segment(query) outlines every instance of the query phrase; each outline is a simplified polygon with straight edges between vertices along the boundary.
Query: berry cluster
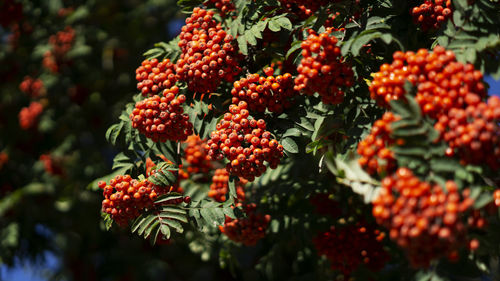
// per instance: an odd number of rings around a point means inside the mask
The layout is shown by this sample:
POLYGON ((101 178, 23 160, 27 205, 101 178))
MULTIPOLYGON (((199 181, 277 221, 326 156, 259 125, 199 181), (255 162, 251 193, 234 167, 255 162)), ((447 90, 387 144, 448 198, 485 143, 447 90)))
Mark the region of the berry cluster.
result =
POLYGON ((315 207, 315 212, 322 215, 327 216, 329 216, 333 218, 337 218, 342 214, 342 210, 340 208, 338 203, 330 198, 330 195, 327 193, 318 193, 309 199, 310 204, 315 207))
POLYGON ((374 225, 361 223, 358 222, 357 224, 340 227, 331 226, 329 230, 321 233, 313 238, 313 242, 319 255, 325 255, 330 262, 332 270, 339 270, 346 277, 348 276, 360 266, 363 265, 370 270, 375 271, 382 269, 385 264, 389 259, 389 255, 383 248, 383 244, 380 242, 384 236, 380 230, 376 229, 374 225))
POLYGON ((58 31, 55 35, 51 35, 49 39, 49 44, 51 47, 51 49, 44 53, 43 64, 46 68, 55 73, 59 72, 62 65, 66 63, 65 57, 67 53, 72 47, 74 42, 75 34, 74 29, 68 26, 62 31, 58 31))
POLYGON ((264 162, 268 162, 271 169, 276 168, 283 154, 283 146, 273 139, 270 132, 266 131, 266 122, 262 119, 257 120, 249 118, 248 104, 242 100, 236 105, 232 104, 229 108, 229 112, 224 114, 223 118, 216 126, 216 131, 211 132, 211 137, 208 141, 207 146, 209 156, 215 160, 220 160, 225 157, 230 161, 225 168, 232 174, 241 177, 251 182, 257 177, 261 175, 266 169, 264 162))
POLYGON ((230 93, 233 94, 232 103, 237 105, 239 101, 246 101, 250 111, 264 112, 266 108, 270 111, 276 113, 281 113, 285 109, 291 106, 291 98, 295 96, 294 83, 291 74, 287 73, 273 77, 274 70, 269 67, 264 70, 266 77, 255 74, 249 74, 246 78, 242 78, 238 81, 234 82, 234 86, 230 93))
POLYGON ((437 30, 447 19, 451 18, 452 14, 451 0, 425 0, 420 6, 416 6, 411 10, 411 14, 413 18, 414 23, 420 25, 423 31, 426 31, 432 29, 437 30))
POLYGON ((235 7, 232 0, 208 0, 204 2, 204 5, 208 7, 214 7, 218 10, 219 10, 222 17, 223 17, 227 16, 225 15, 235 10, 235 7))
POLYGON ((229 239, 243 244, 246 246, 252 246, 256 244, 259 240, 265 237, 267 228, 271 219, 269 215, 263 215, 256 212, 256 204, 249 204, 244 207, 247 216, 245 218, 233 219, 226 216, 226 220, 224 226, 219 226, 220 231, 226 235, 229 239))
POLYGON ((192 135, 187 138, 186 142, 187 146, 184 150, 184 158, 187 163, 186 167, 189 174, 200 173, 206 174, 213 169, 210 156, 208 156, 208 149, 206 148, 207 140, 201 140, 198 135, 192 135))
MULTIPOLYGON (((210 186, 210 191, 208 192, 208 196, 219 202, 225 202, 227 198, 226 197, 229 191, 229 172, 225 169, 216 169, 213 177, 212 178, 212 183, 210 186)), ((244 179, 240 179, 236 185, 237 201, 242 202, 245 200, 245 196, 244 185, 248 182, 244 179)))
POLYGON ((361 157, 358 159, 360 165, 370 174, 377 174, 391 173, 395 171, 397 164, 393 152, 388 148, 396 142, 391 136, 391 123, 400 119, 399 116, 394 115, 392 112, 386 112, 382 117, 373 124, 370 134, 358 143, 357 152, 361 157))
POLYGON ((373 214, 378 223, 389 229, 390 238, 396 241, 398 245, 405 249, 411 264, 415 267, 428 267, 431 260, 442 257, 447 257, 451 260, 456 260, 458 256, 458 251, 467 241, 467 233, 469 228, 485 225, 480 218, 470 217, 466 218, 464 213, 470 210, 474 202, 469 196, 469 190, 464 190, 461 195, 456 184, 451 181, 446 182, 445 190, 440 186, 420 181, 408 168, 400 168, 393 176, 384 178, 382 182, 382 188, 379 195, 373 202, 373 214))
POLYGON ((448 156, 453 156, 456 152, 464 164, 480 164, 485 163, 495 170, 500 169, 500 130, 499 126, 500 118, 500 98, 496 97, 491 97, 487 103, 481 102, 476 105, 470 105, 465 109, 452 108, 447 115, 443 114, 435 125, 436 130, 440 132, 443 139, 449 144, 448 156))
POLYGON ((233 44, 233 37, 227 33, 213 18, 213 11, 209 11, 195 7, 190 17, 186 19, 186 25, 183 26, 180 35, 180 40, 178 44, 182 51, 182 53, 176 65, 176 72, 178 80, 186 81, 190 90, 195 92, 204 93, 214 92, 222 81, 232 82, 241 69, 238 63, 237 54, 237 50, 233 44))
POLYGON ((43 106, 41 103, 37 102, 33 102, 32 101, 28 107, 23 107, 19 113, 19 123, 22 129, 27 130, 32 128, 36 126, 40 115, 43 111, 43 106))
POLYGON ((318 35, 312 30, 309 30, 309 35, 305 41, 301 44, 303 58, 297 69, 299 74, 295 79, 295 90, 300 91, 308 95, 312 95, 317 92, 321 97, 323 102, 327 104, 338 104, 342 102, 344 97, 344 93, 343 88, 348 88, 352 86, 354 77, 352 69, 344 60, 341 56, 340 48, 336 45, 338 41, 336 37, 329 34, 334 30, 329 28, 325 32, 318 35))
POLYGON ((174 86, 176 81, 175 69, 174 65, 169 59, 165 59, 160 62, 155 58, 151 60, 144 60, 141 64, 136 70, 137 89, 140 90, 143 96, 155 95, 162 91, 162 90, 170 88, 174 86))
POLYGON ((1 4, 0 5, 0 25, 4 27, 5 28, 9 27, 12 23, 16 23, 20 21, 22 19, 23 15, 23 5, 14 0, 3 0, 1 4))
POLYGON ((482 73, 469 64, 465 65, 456 61, 454 53, 446 50, 440 46, 436 46, 432 52, 422 48, 415 53, 410 51, 405 53, 398 51, 394 53, 392 64, 383 64, 378 72, 373 74, 374 79, 369 88, 372 97, 381 106, 388 107, 391 100, 402 99, 405 93, 404 86, 405 80, 417 87, 416 99, 424 113, 433 118, 438 118, 443 112, 447 112, 452 108, 461 108, 466 105, 471 105, 479 103, 482 97, 486 95, 485 87, 482 81, 482 73))
MULTIPOLYGON (((102 202, 102 212, 110 214, 112 219, 119 225, 125 227, 129 221, 134 219, 141 214, 142 211, 147 208, 152 208, 157 197, 172 191, 172 187, 162 187, 154 185, 147 180, 137 181, 139 180, 132 179, 130 175, 118 175, 113 179, 111 179, 109 185, 102 181, 98 183, 99 188, 103 189, 103 195, 105 198, 102 202)), ((168 203, 179 204, 186 200, 189 201, 188 197, 184 198, 176 199, 168 203)))
POLYGON ((44 85, 41 79, 35 79, 29 76, 26 76, 20 84, 19 87, 21 91, 27 94, 32 98, 36 98, 44 94, 45 90, 44 85))
POLYGON ((322 7, 326 6, 333 2, 339 2, 339 0, 283 0, 279 0, 282 6, 283 6, 295 14, 301 19, 306 19, 312 15, 322 7))
POLYGON ((185 114, 181 105, 187 98, 183 95, 177 95, 179 91, 179 87, 175 86, 171 88, 164 90, 163 97, 156 95, 141 101, 137 102, 135 107, 130 116, 132 122, 132 126, 137 129, 147 137, 152 139, 155 142, 164 142, 168 140, 179 141, 185 141, 187 137, 193 133, 192 125, 189 121, 189 116, 185 114))
POLYGON ((500 189, 496 189, 493 194, 493 197, 495 206, 500 207, 500 189))
POLYGON ((60 159, 56 159, 50 154, 42 154, 39 159, 44 165, 45 170, 48 174, 56 176, 60 176, 64 175, 64 171, 60 159))

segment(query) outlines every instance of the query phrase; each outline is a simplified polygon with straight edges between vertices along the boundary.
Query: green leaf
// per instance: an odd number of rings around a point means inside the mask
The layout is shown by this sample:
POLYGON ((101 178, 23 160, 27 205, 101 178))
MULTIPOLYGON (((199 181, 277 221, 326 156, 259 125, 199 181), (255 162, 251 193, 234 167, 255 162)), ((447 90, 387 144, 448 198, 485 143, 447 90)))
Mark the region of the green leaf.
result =
POLYGON ((286 17, 280 17, 276 19, 273 22, 275 21, 276 23, 285 29, 290 30, 292 30, 292 24, 290 20, 286 17))
POLYGON ((276 19, 273 19, 269 21, 268 26, 269 29, 274 32, 277 32, 281 30, 281 26, 277 21, 276 19))
POLYGON ((229 191, 229 197, 232 198, 237 198, 237 194, 235 184, 236 186, 236 181, 240 180, 237 177, 233 176, 232 175, 229 179, 228 183, 229 191))
POLYGON ((295 141, 292 138, 286 137, 281 140, 281 143, 283 147, 287 152, 294 153, 298 153, 299 151, 298 146, 295 141))
POLYGON ((163 163, 158 164, 154 170, 156 172, 148 177, 148 181, 156 185, 163 186, 170 186, 176 183, 177 182, 177 178, 175 174, 172 172, 177 170, 177 168, 172 165, 171 164, 166 162, 161 162, 163 163))
POLYGON ((375 30, 368 30, 363 32, 355 39, 351 46, 351 52, 354 56, 358 56, 361 49, 365 45, 372 40, 376 38, 378 38, 383 34, 375 30))
POLYGON ((123 128, 123 124, 121 121, 120 123, 112 125, 106 132, 105 136, 108 142, 115 146, 116 142, 116 141, 120 133, 123 128))
POLYGON ((248 49, 246 40, 244 36, 239 36, 237 39, 239 49, 244 55, 248 55, 248 49))
POLYGON ((101 217, 103 220, 105 228, 108 231, 112 226, 113 221, 110 214, 101 212, 101 217))
POLYGON ((171 192, 164 195, 162 195, 155 200, 154 203, 158 205, 162 205, 162 204, 170 202, 170 201, 183 198, 184 196, 178 193, 172 192, 171 192))

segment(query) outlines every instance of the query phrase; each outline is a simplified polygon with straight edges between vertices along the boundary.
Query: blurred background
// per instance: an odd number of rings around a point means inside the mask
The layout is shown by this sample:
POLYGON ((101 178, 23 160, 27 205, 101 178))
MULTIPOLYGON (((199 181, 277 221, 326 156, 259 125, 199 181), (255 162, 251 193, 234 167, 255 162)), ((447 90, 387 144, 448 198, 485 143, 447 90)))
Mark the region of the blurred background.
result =
MULTIPOLYGON (((105 141, 105 131, 118 117, 125 105, 136 91, 135 70, 143 59, 141 54, 153 47, 155 43, 169 40, 177 35, 185 19, 178 10, 174 0, 109 0, 105 1, 91 0, 70 1, 66 0, 0 0, 0 259, 0 280, 231 280, 229 273, 220 269, 217 263, 204 261, 185 247, 174 244, 151 247, 148 242, 126 230, 114 229, 108 233, 101 228, 100 209, 102 196, 91 183, 97 178, 110 173, 113 156, 117 153, 105 141)), ((500 94, 500 82, 487 77, 491 94, 500 94)))
POLYGON ((79 0, 0 0, 0 258, 0 280, 198 280, 202 275, 206 281, 225 274, 217 273, 218 265, 206 263, 186 249, 172 245, 151 247, 149 243, 125 230, 104 231, 101 226, 100 210, 102 194, 89 184, 94 180, 111 172, 112 159, 116 152, 105 142, 105 131, 113 123, 117 122, 119 114, 136 90, 135 71, 143 59, 142 54, 160 41, 167 41, 176 36, 185 19, 178 11, 175 0, 79 0))

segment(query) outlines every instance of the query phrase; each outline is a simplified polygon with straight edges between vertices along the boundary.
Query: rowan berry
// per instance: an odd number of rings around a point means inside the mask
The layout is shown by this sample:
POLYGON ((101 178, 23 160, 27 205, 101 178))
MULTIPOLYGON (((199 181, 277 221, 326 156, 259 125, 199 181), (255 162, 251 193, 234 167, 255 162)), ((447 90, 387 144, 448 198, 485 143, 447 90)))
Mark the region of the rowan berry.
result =
POLYGON ((447 257, 452 260, 457 258, 458 250, 466 244, 468 230, 472 228, 481 228, 485 225, 477 222, 485 222, 478 214, 467 215, 474 203, 473 199, 469 197, 470 192, 466 189, 460 193, 456 184, 452 181, 448 181, 444 187, 421 181, 408 168, 399 168, 394 175, 382 179, 382 188, 378 196, 373 202, 373 214, 378 223, 389 229, 390 238, 405 250, 412 266, 417 267, 428 267, 432 260, 443 257, 447 257))
POLYGON ((394 145, 395 141, 391 136, 391 124, 401 118, 395 115, 391 112, 386 112, 382 117, 373 124, 370 134, 358 143, 357 153, 361 156, 358 161, 362 168, 363 168, 370 174, 380 174, 391 173, 396 169, 397 165, 394 153, 390 150, 390 146, 394 145))
POLYGON ((257 177, 261 175, 267 168, 264 162, 269 163, 269 167, 273 169, 277 167, 283 154, 283 147, 275 140, 271 139, 271 134, 265 130, 265 120, 250 119, 240 117, 248 115, 248 104, 244 101, 240 101, 238 105, 232 104, 229 108, 229 113, 226 113, 224 117, 216 126, 216 130, 211 133, 211 136, 207 143, 208 155, 214 160, 219 160, 226 158, 230 162, 225 166, 230 174, 246 179, 251 182, 257 177))
MULTIPOLYGON (((225 169, 216 169, 212 178, 212 182, 209 189, 208 196, 212 198, 218 202, 225 202, 227 198, 227 195, 229 191, 229 172, 225 169)), ((237 199, 236 197, 237 202, 243 202, 245 199, 245 194, 244 187, 247 182, 244 178, 240 178, 236 184, 236 191, 237 199)))
POLYGON ((141 101, 137 102, 135 107, 129 117, 132 121, 132 126, 137 129, 147 137, 152 139, 155 142, 164 142, 168 140, 183 141, 187 139, 187 137, 193 133, 193 127, 189 120, 189 116, 185 114, 181 105, 185 99, 182 99, 183 95, 175 96, 179 89, 175 86, 169 89, 165 89, 163 93, 163 97, 156 95, 141 101))
POLYGON ((143 96, 155 95, 166 89, 172 88, 176 82, 175 68, 173 63, 169 59, 165 59, 160 62, 156 58, 149 60, 144 60, 141 64, 136 70, 137 89, 140 90, 143 96))
POLYGON ((182 28, 179 36, 180 40, 178 44, 182 52, 180 57, 175 66, 176 76, 178 80, 187 82, 189 90, 201 93, 209 93, 215 91, 222 81, 232 82, 241 69, 238 63, 239 57, 231 35, 226 33, 220 24, 215 21, 213 11, 209 11, 195 7, 190 17, 186 19, 186 24, 182 28))
POLYGON ((43 106, 41 103, 37 102, 31 102, 29 106, 27 107, 22 108, 20 112, 19 113, 19 122, 20 126, 23 130, 27 130, 33 128, 38 125, 39 116, 42 114, 43 110, 43 106))
MULTIPOLYGON (((246 78, 243 78, 238 81, 234 82, 231 92, 233 96, 232 101, 233 104, 237 104, 241 101, 244 101, 248 103, 248 109, 251 111, 264 112, 267 108, 270 112, 277 113, 281 113, 285 109, 290 107, 292 99, 296 94, 294 90, 294 83, 291 74, 287 73, 273 77, 274 70, 269 67, 264 70, 267 76, 267 77, 256 74, 248 74, 246 78)), ((243 115, 249 115, 245 111, 243 115)), ((242 118, 246 118, 248 116, 241 116, 242 118)))
POLYGON ((186 143, 187 145, 184 150, 184 154, 183 158, 185 159, 187 172, 190 174, 199 173, 205 174, 212 170, 213 166, 210 158, 208 155, 208 150, 206 147, 207 141, 202 139, 197 135, 192 135, 187 138, 186 143))
POLYGON ((359 222, 355 224, 344 226, 331 226, 329 230, 318 234, 313 239, 316 250, 319 255, 323 255, 327 257, 333 270, 339 270, 346 278, 361 265, 373 271, 377 271, 381 269, 389 259, 389 254, 384 250, 383 245, 379 240, 381 233, 373 224, 359 222))
POLYGON ((310 29, 308 38, 301 44, 303 58, 297 68, 299 74, 295 79, 295 84, 294 89, 308 95, 312 95, 317 92, 320 96, 324 104, 338 104, 343 101, 345 88, 350 88, 353 84, 354 74, 351 68, 340 55, 340 49, 337 45, 338 39, 334 36, 330 36, 333 29, 329 28, 323 33, 318 35, 310 29))
POLYGON ((224 17, 229 13, 236 10, 233 1, 231 0, 206 0, 203 4, 207 7, 215 7, 220 13, 222 17, 224 17))
POLYGON ((53 155, 49 154, 42 154, 39 159, 44 164, 45 172, 51 175, 60 176, 64 175, 63 165, 62 163, 62 159, 54 157, 53 155))
POLYGON ((49 44, 51 49, 45 52, 43 60, 43 66, 54 73, 58 73, 63 65, 68 64, 69 62, 66 55, 73 46, 75 37, 75 31, 72 27, 68 26, 62 31, 58 31, 55 35, 51 35, 49 39, 49 44))
POLYGON ((45 94, 45 88, 43 83, 41 79, 35 79, 29 76, 25 76, 22 82, 20 83, 19 88, 20 90, 28 95, 32 98, 37 98, 42 95, 45 94))
POLYGON ((446 50, 440 46, 436 46, 432 53, 425 49, 420 49, 415 53, 410 51, 405 53, 398 51, 393 54, 393 64, 383 64, 378 72, 373 74, 374 79, 369 87, 371 96, 381 107, 388 107, 391 100, 402 99, 405 94, 404 85, 406 81, 414 85, 417 91, 415 98, 425 115, 438 119, 441 114, 448 112, 452 108, 462 108, 467 105, 473 105, 479 103, 486 94, 485 87, 482 81, 482 74, 470 64, 465 65, 456 61, 454 53, 446 50))
POLYGON ((413 7, 410 12, 413 18, 414 23, 419 25, 423 31, 434 30, 439 29, 442 24, 447 20, 452 17, 453 9, 451 4, 452 0, 426 0, 418 6, 413 7))
POLYGON ((468 106, 464 109, 452 108, 448 113, 441 116, 434 127, 441 135, 443 140, 447 142, 449 146, 449 151, 447 151, 447 156, 452 156, 457 155, 461 160, 463 164, 485 164, 496 170, 500 168, 500 130, 499 126, 500 118, 500 98, 496 97, 491 97, 487 103, 483 102, 468 106))
POLYGON ((219 226, 220 231, 224 234, 231 240, 244 244, 246 246, 252 246, 256 244, 259 240, 265 237, 268 226, 271 219, 270 215, 263 215, 256 212, 256 205, 252 203, 244 206, 244 210, 247 216, 244 218, 233 219, 226 216, 224 226, 219 226))

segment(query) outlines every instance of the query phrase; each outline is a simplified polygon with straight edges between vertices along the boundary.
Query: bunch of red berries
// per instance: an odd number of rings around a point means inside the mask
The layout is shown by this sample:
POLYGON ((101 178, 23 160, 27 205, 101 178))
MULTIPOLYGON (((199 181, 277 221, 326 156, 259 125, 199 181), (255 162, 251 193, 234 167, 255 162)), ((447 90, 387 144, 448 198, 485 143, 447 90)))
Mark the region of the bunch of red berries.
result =
POLYGON ((37 125, 39 117, 43 111, 43 106, 41 103, 33 101, 33 103, 32 101, 28 107, 23 107, 19 113, 19 122, 22 129, 27 130, 33 128, 37 125))
POLYGON ((162 90, 170 88, 174 86, 176 81, 175 68, 173 63, 169 59, 165 59, 160 62, 155 58, 151 60, 144 60, 141 64, 136 70, 137 89, 140 90, 143 96, 155 95, 162 91, 162 90))
POLYGON ((383 64, 378 72, 373 74, 374 78, 369 88, 372 97, 381 106, 388 107, 391 100, 402 99, 405 93, 404 86, 405 80, 417 87, 416 100, 425 114, 435 119, 452 108, 461 108, 467 105, 474 105, 480 102, 482 97, 486 95, 485 87, 482 81, 482 73, 469 64, 465 65, 456 61, 454 53, 446 50, 440 46, 436 46, 432 53, 425 49, 421 49, 416 53, 410 51, 405 53, 398 51, 394 53, 392 64, 383 64))
POLYGON ((440 186, 420 181, 408 168, 400 168, 394 175, 383 179, 380 194, 373 202, 373 214, 378 223, 389 229, 390 238, 396 241, 406 252, 412 265, 416 267, 428 267, 431 260, 442 257, 447 257, 451 260, 456 260, 458 256, 458 251, 467 241, 468 228, 484 226, 484 221, 479 217, 466 217, 465 213, 471 210, 474 202, 469 196, 470 191, 466 189, 460 194, 457 185, 451 181, 446 182, 445 190, 440 186))
POLYGON ((376 174, 391 173, 395 171, 397 164, 393 152, 388 148, 396 142, 391 136, 391 123, 400 119, 399 116, 394 115, 392 112, 386 112, 382 117, 373 124, 370 134, 358 143, 357 152, 361 157, 358 159, 360 165, 370 174, 376 174))
POLYGON ((301 19, 306 19, 312 15, 322 7, 326 6, 330 3, 335 2, 339 2, 339 0, 283 0, 279 0, 282 6, 286 7, 290 11, 297 15, 301 19))
POLYGON ((205 174, 214 168, 213 167, 210 156, 208 156, 208 149, 206 148, 207 140, 201 140, 198 135, 192 135, 187 138, 186 142, 187 146, 184 150, 184 158, 187 163, 186 167, 189 174, 197 173, 201 173, 205 174))
POLYGON ((475 105, 470 105, 464 109, 452 108, 447 115, 443 114, 435 125, 436 130, 440 132, 444 141, 449 144, 448 156, 452 156, 456 153, 460 158, 464 164, 480 164, 485 163, 495 170, 500 169, 500 130, 499 126, 500 118, 500 98, 496 97, 491 97, 487 103, 481 102, 475 105))
POLYGON ((250 111, 264 112, 266 108, 273 113, 281 113, 285 109, 291 106, 291 98, 295 96, 294 85, 291 74, 287 73, 273 77, 274 69, 269 67, 264 70, 266 77, 255 74, 249 74, 246 78, 242 78, 238 81, 234 82, 234 87, 231 91, 233 104, 238 104, 238 102, 243 101, 247 102, 250 111))
POLYGON ((425 0, 420 6, 416 6, 411 10, 411 14, 413 18, 414 23, 420 25, 423 31, 426 31, 432 29, 437 30, 447 20, 452 17, 452 12, 451 0, 425 0))
POLYGON ((338 41, 336 37, 329 34, 334 30, 329 28, 325 32, 318 35, 312 30, 309 30, 309 35, 305 41, 301 44, 303 58, 297 69, 299 74, 295 79, 295 90, 300 91, 308 95, 312 95, 317 92, 321 97, 324 104, 338 104, 342 102, 345 94, 342 89, 352 87, 354 78, 352 68, 347 64, 341 56, 340 48, 336 45, 338 41))
POLYGON ((227 164, 226 168, 231 174, 241 177, 251 182, 257 177, 261 175, 266 169, 264 162, 268 162, 271 169, 276 168, 283 154, 283 146, 273 139, 270 132, 266 131, 266 122, 262 119, 257 120, 249 118, 248 104, 242 100, 236 105, 232 104, 229 108, 229 112, 224 114, 223 118, 216 126, 216 131, 211 132, 211 137, 207 143, 208 155, 215 160, 220 160, 225 157, 231 162, 227 164))
POLYGON ((9 27, 12 23, 16 23, 18 22, 22 19, 23 15, 23 4, 19 3, 14 0, 4 0, 0 5, 0 25, 4 27, 5 28, 9 27))
POLYGON ((500 207, 500 189, 496 189, 493 194, 493 197, 495 206, 500 207))
POLYGON ((21 91, 29 95, 30 97, 35 98, 39 97, 40 95, 44 94, 45 90, 44 85, 41 79, 35 79, 29 76, 25 76, 23 80, 20 84, 19 87, 21 91))
POLYGON ((64 175, 64 171, 60 159, 58 159, 54 158, 51 154, 42 154, 39 159, 44 164, 45 172, 51 175, 60 176, 64 175))
MULTIPOLYGON (((125 227, 129 221, 134 219, 140 215, 146 208, 153 208, 154 202, 158 196, 165 194, 172 191, 174 187, 163 187, 157 186, 146 180, 139 181, 131 178, 131 175, 119 175, 112 179, 111 178, 109 185, 102 181, 98 183, 99 188, 103 189, 103 195, 105 198, 102 202, 102 212, 110 214, 112 219, 119 225, 125 227)), ((185 201, 187 197, 173 200, 168 203, 175 204, 179 204, 185 201)))
MULTIPOLYGON (((229 172, 225 169, 216 169, 213 177, 212 178, 212 184, 210 185, 210 189, 207 195, 212 198, 218 202, 225 202, 227 198, 226 197, 229 191, 229 172)), ((236 193, 238 202, 243 202, 245 199, 244 185, 248 182, 244 179, 240 178, 236 185, 236 193)))
POLYGON ((75 36, 75 32, 73 28, 68 26, 62 31, 58 31, 55 35, 51 35, 49 39, 49 44, 51 47, 51 49, 44 53, 43 64, 46 68, 55 73, 59 72, 62 65, 63 65, 67 62, 65 57, 68 51, 72 48, 74 41, 75 36))
POLYGON ((219 10, 222 17, 223 17, 227 16, 225 15, 233 11, 235 11, 235 7, 232 0, 208 0, 204 2, 204 5, 208 7, 214 7, 218 10, 219 10))
POLYGON ((271 219, 270 215, 264 215, 256 213, 256 205, 252 203, 244 206, 246 217, 237 219, 232 219, 226 216, 226 220, 224 226, 219 226, 220 231, 226 235, 229 239, 243 244, 246 246, 252 246, 256 244, 259 240, 265 237, 267 228, 271 219))
POLYGON ((385 264, 389 259, 389 254, 383 248, 381 241, 385 235, 373 225, 358 222, 354 225, 339 227, 331 226, 328 231, 320 233, 313 238, 313 242, 319 255, 325 255, 331 263, 331 269, 341 271, 344 276, 348 276, 360 266, 363 265, 370 270, 375 271, 382 269, 385 264))
POLYGON ((333 218, 337 218, 341 216, 342 212, 342 211, 337 201, 335 201, 331 199, 329 194, 327 193, 318 193, 309 199, 310 204, 315 208, 315 212, 317 213, 325 216, 329 216, 333 218))
POLYGON ((68 26, 67 25, 63 31, 58 31, 55 35, 51 35, 49 38, 49 44, 52 47, 53 51, 57 57, 59 57, 63 56, 72 48, 75 36, 75 31, 72 27, 68 26))
POLYGON ((130 116, 132 122, 132 126, 137 129, 147 137, 152 139, 155 142, 164 142, 168 140, 179 141, 185 141, 187 137, 193 133, 192 125, 189 121, 189 116, 185 114, 181 105, 187 98, 183 95, 177 95, 179 91, 179 87, 175 86, 169 89, 165 89, 163 93, 163 97, 156 95, 141 101, 137 102, 135 107, 130 116))
POLYGON ((232 82, 234 78, 241 70, 237 58, 237 50, 233 44, 233 37, 227 33, 213 18, 213 11, 209 11, 195 7, 190 17, 186 19, 186 25, 183 26, 180 35, 180 40, 178 44, 182 51, 182 53, 176 65, 176 72, 178 80, 186 81, 190 90, 195 92, 204 93, 214 92, 222 81, 232 82))

